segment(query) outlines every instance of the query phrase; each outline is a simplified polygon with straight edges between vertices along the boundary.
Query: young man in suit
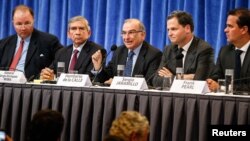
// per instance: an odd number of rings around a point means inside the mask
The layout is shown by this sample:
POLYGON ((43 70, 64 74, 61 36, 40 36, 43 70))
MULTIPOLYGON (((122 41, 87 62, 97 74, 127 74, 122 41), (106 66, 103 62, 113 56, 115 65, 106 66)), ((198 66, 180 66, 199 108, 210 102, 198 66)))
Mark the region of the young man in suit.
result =
POLYGON ((98 50, 101 50, 102 48, 101 46, 93 42, 88 40, 91 34, 91 30, 87 20, 84 17, 80 16, 76 16, 72 18, 71 18, 68 23, 68 36, 73 42, 73 44, 69 46, 58 51, 52 65, 48 68, 44 68, 41 72, 40 77, 41 79, 52 80, 54 79, 54 75, 56 71, 58 61, 59 62, 64 62, 65 64, 65 71, 66 73, 70 71, 71 70, 77 70, 79 74, 89 74, 91 78, 92 74, 91 71, 93 67, 91 56, 98 50), (74 65, 73 66, 75 51, 77 51, 76 56, 76 61, 74 65))
POLYGON ((113 77, 117 75, 117 65, 125 65, 125 71, 127 66, 127 69, 129 65, 131 63, 130 71, 126 71, 129 72, 125 75, 128 76, 143 75, 148 82, 150 83, 151 82, 150 77, 154 74, 158 67, 162 55, 161 51, 144 41, 146 35, 145 28, 142 22, 141 22, 137 19, 128 19, 124 22, 121 35, 123 39, 124 45, 121 46, 117 48, 117 49, 114 53, 112 59, 109 63, 107 67, 103 69, 101 65, 103 64, 101 63, 103 59, 100 51, 97 51, 92 57, 92 61, 94 65, 94 69, 97 76, 96 77, 95 81, 103 83, 111 84, 112 80, 113 77), (128 57, 131 53, 133 54, 130 59, 131 60, 128 64, 129 57, 128 57))
POLYGON ((221 48, 218 56, 217 61, 216 67, 213 72, 210 76, 210 79, 206 79, 209 87, 211 91, 216 91, 218 87, 217 79, 224 79, 225 77, 225 69, 234 69, 234 90, 239 91, 248 91, 249 93, 250 87, 250 13, 249 9, 235 9, 228 12, 227 22, 226 23, 226 27, 224 30, 225 34, 226 32, 227 40, 230 44, 225 46, 221 48), (238 57, 239 55, 239 61, 237 61, 237 52, 239 52, 238 57), (238 62, 240 63, 235 63, 238 62))
POLYGON ((193 35, 194 27, 193 20, 191 15, 185 12, 181 11, 174 11, 168 16, 167 21, 167 26, 168 36, 171 42, 171 44, 165 47, 163 54, 162 60, 157 73, 154 78, 154 86, 161 87, 162 85, 163 77, 173 77, 176 73, 176 67, 180 67, 184 68, 184 79, 195 80, 206 80, 207 77, 214 64, 214 55, 213 50, 209 44, 203 40, 193 35))
POLYGON ((34 14, 31 8, 24 5, 19 5, 14 9, 12 14, 13 24, 17 34, 8 37, 0 41, 0 69, 7 70, 18 70, 24 72, 27 79, 31 79, 37 77, 42 69, 50 65, 54 59, 56 53, 62 46, 59 41, 58 38, 50 34, 39 31, 34 28, 34 14))

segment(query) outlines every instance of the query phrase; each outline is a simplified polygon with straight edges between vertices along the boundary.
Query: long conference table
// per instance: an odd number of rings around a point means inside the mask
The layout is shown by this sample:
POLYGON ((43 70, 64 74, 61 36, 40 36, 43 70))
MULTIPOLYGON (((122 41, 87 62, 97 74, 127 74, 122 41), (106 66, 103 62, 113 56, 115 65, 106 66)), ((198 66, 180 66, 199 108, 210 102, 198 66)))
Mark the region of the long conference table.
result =
POLYGON ((124 110, 135 110, 147 116, 150 123, 150 132, 149 141, 207 141, 208 126, 220 124, 223 125, 250 125, 250 97, 243 96, 213 95, 183 94, 160 91, 149 91, 120 90, 98 87, 66 87, 51 85, 17 84, 0 84, 0 128, 5 129, 10 136, 16 141, 25 141, 25 132, 32 117, 36 112, 42 109, 53 109, 61 112, 65 119, 65 123, 61 138, 62 141, 101 141, 108 132, 113 120, 124 110))

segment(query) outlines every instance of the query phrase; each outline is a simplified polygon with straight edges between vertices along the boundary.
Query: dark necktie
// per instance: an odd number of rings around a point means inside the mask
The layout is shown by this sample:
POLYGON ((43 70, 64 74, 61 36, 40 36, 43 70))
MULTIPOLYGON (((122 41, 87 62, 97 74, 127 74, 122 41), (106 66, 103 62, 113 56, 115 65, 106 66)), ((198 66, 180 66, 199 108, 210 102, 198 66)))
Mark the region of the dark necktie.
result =
POLYGON ((79 51, 76 49, 75 48, 73 56, 71 62, 69 71, 70 70, 74 70, 76 62, 77 62, 77 55, 79 51))
POLYGON ((178 48, 178 50, 176 56, 176 67, 183 67, 183 59, 184 55, 182 54, 183 48, 178 48))
POLYGON ((238 49, 236 50, 235 51, 235 75, 234 73, 235 76, 234 77, 235 79, 239 79, 240 78, 241 66, 241 60, 240 56, 243 51, 238 49))
POLYGON ((24 41, 25 40, 21 40, 20 43, 19 47, 16 53, 10 66, 9 70, 15 70, 18 63, 21 57, 23 49, 24 41))
POLYGON ((124 76, 131 76, 133 63, 133 58, 134 52, 132 51, 130 51, 128 55, 128 60, 127 58, 126 66, 124 72, 124 76))

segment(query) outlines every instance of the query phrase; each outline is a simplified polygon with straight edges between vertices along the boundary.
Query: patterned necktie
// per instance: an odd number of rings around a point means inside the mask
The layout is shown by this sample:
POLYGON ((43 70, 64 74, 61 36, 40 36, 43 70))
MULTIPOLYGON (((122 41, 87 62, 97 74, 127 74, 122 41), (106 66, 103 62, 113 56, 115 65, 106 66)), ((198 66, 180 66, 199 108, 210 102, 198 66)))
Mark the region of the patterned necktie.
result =
POLYGON ((76 62, 77 62, 77 55, 79 51, 76 49, 75 48, 74 52, 71 62, 69 70, 74 70, 76 62))
POLYGON ((235 51, 235 70, 234 79, 239 79, 240 78, 241 66, 241 60, 240 56, 243 51, 238 49, 236 50, 235 51))
POLYGON ((184 55, 182 54, 183 48, 179 48, 176 55, 176 67, 181 67, 182 69, 183 65, 183 59, 184 55))
POLYGON ((11 71, 15 70, 18 63, 21 57, 23 49, 24 41, 25 40, 21 40, 20 43, 19 47, 13 59, 9 69, 11 71))
POLYGON ((124 72, 124 76, 131 76, 132 73, 133 59, 134 52, 132 51, 130 51, 128 55, 128 57, 126 65, 124 72))

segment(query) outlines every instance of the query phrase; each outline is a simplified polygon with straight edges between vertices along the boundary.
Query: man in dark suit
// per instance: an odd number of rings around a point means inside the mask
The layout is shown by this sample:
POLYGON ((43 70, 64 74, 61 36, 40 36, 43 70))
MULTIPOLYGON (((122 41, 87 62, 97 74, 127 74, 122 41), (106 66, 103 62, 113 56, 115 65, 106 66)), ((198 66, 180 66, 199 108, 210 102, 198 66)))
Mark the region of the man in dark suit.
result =
POLYGON ((13 24, 17 34, 8 37, 4 39, 0 42, 0 68, 4 70, 19 70, 25 73, 26 78, 31 79, 37 77, 43 68, 50 65, 54 59, 55 54, 57 50, 59 50, 62 46, 59 41, 56 37, 50 34, 39 31, 34 28, 34 15, 32 10, 28 7, 23 5, 18 5, 13 11, 12 16, 13 20, 13 24))
POLYGON ((250 91, 250 13, 249 9, 236 9, 229 11, 226 24, 227 25, 224 30, 225 34, 226 32, 227 40, 230 44, 221 48, 219 55, 217 60, 216 67, 213 72, 210 76, 210 79, 207 80, 208 85, 211 91, 215 91, 218 89, 218 85, 217 80, 220 79, 224 79, 225 77, 225 70, 228 69, 234 69, 234 90, 239 91, 250 91), (239 55, 239 61, 237 61, 237 53, 239 52, 238 57, 239 55))
POLYGON ((91 56, 98 50, 101 50, 102 48, 101 46, 93 42, 88 40, 91 34, 91 30, 87 20, 84 17, 80 16, 75 16, 69 20, 68 27, 68 36, 73 42, 73 44, 65 48, 63 48, 57 52, 55 59, 50 67, 51 68, 44 68, 41 72, 40 77, 41 79, 52 80, 54 79, 54 72, 56 72, 57 64, 59 62, 64 62, 65 64, 65 72, 67 73, 74 70, 74 71, 78 71, 79 74, 88 74, 92 76, 91 70, 93 67, 91 56), (75 64, 73 63, 75 53, 73 52, 77 51, 76 56, 76 60, 75 64))
POLYGON ((172 44, 165 47, 162 58, 161 63, 159 67, 158 74, 155 75, 154 80, 154 86, 161 87, 163 82, 163 77, 173 77, 176 73, 176 67, 180 67, 184 68, 184 79, 195 80, 204 80, 208 77, 209 72, 213 66, 214 57, 213 50, 209 44, 203 40, 193 35, 194 26, 193 21, 191 15, 185 12, 179 11, 174 11, 168 16, 167 20, 167 24, 168 36, 172 44))
MULTIPOLYGON (((143 75, 148 82, 150 83, 150 77, 154 74, 157 69, 159 65, 162 54, 157 48, 155 48, 146 42, 145 39, 146 34, 144 25, 137 19, 128 19, 124 21, 122 32, 122 36, 124 44, 115 51, 111 60, 106 68, 104 69, 101 68, 101 63, 103 59, 100 51, 96 52, 92 57, 92 61, 94 65, 94 69, 97 76, 96 77, 95 81, 101 82, 102 83, 104 82, 108 84, 111 84, 112 80, 113 77, 117 75, 117 65, 121 65, 128 66, 128 58, 129 52, 133 52, 133 54, 131 58, 132 62, 131 67, 131 72, 125 76, 128 76, 143 75)), ((126 71, 126 66, 125 69, 126 71)))

